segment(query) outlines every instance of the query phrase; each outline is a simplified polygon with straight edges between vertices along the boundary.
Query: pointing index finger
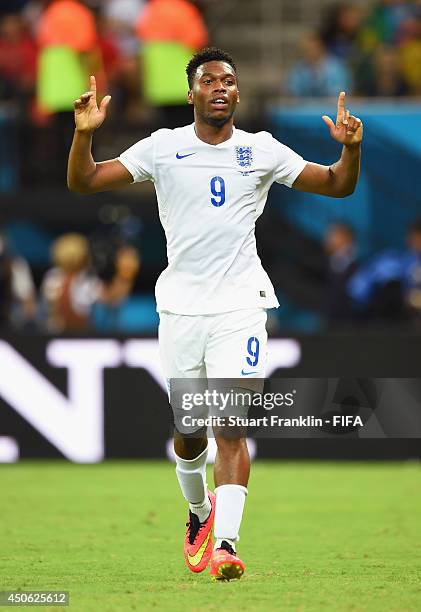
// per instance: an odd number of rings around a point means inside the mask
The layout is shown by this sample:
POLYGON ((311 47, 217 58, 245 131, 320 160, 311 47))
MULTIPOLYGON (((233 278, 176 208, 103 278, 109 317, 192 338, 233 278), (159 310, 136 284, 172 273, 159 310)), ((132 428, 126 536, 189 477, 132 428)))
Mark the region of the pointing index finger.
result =
POLYGON ((96 94, 96 80, 95 76, 91 75, 90 78, 90 90, 96 94))
POLYGON ((337 125, 341 124, 344 119, 345 115, 344 104, 345 99, 345 95, 346 95, 344 91, 341 91, 338 98, 337 113, 337 125))

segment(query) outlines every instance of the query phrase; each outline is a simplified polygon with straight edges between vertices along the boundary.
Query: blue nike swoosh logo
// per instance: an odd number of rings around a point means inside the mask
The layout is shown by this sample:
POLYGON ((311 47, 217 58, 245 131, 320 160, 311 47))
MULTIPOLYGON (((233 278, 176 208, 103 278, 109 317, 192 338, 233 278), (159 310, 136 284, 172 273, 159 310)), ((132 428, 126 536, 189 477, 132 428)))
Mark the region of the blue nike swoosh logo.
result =
POLYGON ((254 371, 250 372, 246 372, 243 370, 242 370, 241 374, 245 376, 255 374, 256 372, 254 371))
POLYGON ((182 159, 196 154, 196 152, 190 154, 182 155, 180 155, 177 151, 176 158, 178 159, 182 159))

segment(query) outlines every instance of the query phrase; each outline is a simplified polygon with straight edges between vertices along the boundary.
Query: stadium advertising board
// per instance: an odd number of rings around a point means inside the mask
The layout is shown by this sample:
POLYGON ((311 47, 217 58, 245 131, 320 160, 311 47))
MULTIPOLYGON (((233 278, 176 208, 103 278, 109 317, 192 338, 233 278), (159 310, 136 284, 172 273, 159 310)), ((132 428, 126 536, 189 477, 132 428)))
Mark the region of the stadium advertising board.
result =
MULTIPOLYGON (((63 457, 74 462, 87 463, 98 462, 108 457, 153 458, 166 456, 172 430, 173 416, 168 404, 167 383, 161 374, 157 340, 141 338, 15 338, 0 340, 0 463, 28 457, 63 457)), ((358 457, 417 456, 421 434, 420 381, 415 378, 391 378, 390 364, 382 363, 382 371, 390 378, 382 378, 378 368, 379 356, 371 349, 373 379, 361 378, 362 374, 350 371, 352 359, 356 363, 362 344, 342 339, 337 341, 347 345, 347 359, 334 369, 330 363, 318 368, 311 354, 319 349, 324 356, 332 347, 332 338, 313 339, 274 339, 270 341, 266 384, 261 405, 254 404, 250 413, 249 433, 254 439, 250 444, 259 457, 315 456, 320 457, 358 457), (313 364, 311 373, 305 366, 308 357, 313 364), (281 394, 285 402, 275 401, 281 394), (324 378, 330 369, 331 379, 324 378), (400 406, 399 398, 407 398, 400 406)), ((184 400, 185 419, 193 419, 191 395, 184 400)), ((413 355, 407 351, 406 371, 413 376, 413 355)), ((395 339, 395 353, 406 345, 403 339, 395 339)))

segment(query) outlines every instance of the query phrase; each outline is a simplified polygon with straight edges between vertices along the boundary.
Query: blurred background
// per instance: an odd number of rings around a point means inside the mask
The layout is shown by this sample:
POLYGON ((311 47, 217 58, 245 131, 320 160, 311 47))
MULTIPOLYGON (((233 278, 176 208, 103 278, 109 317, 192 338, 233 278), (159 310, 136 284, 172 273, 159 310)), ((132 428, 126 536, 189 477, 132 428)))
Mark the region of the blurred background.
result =
MULTIPOLYGON (((193 52, 209 44, 227 49, 237 62, 242 96, 235 125, 249 131, 266 130, 309 160, 330 164, 341 154, 321 119, 322 113, 335 116, 338 91, 345 89, 351 111, 365 122, 361 179, 355 194, 344 200, 335 200, 274 186, 257 229, 258 251, 273 282, 282 307, 269 313, 270 336, 293 340, 297 358, 280 350, 279 367, 303 376, 418 376, 421 320, 421 8, 420 0, 353 0, 345 3, 328 0, 49 0, 3 0, 0 6, 0 328, 4 344, 14 347, 65 394, 67 381, 53 368, 67 367, 61 359, 51 361, 51 347, 58 338, 143 338, 155 341, 158 323, 153 287, 166 262, 164 235, 159 222, 153 185, 144 183, 116 192, 85 197, 69 193, 66 188, 66 163, 73 132, 72 101, 88 88, 88 74, 96 74, 100 95, 113 94, 107 121, 95 135, 94 156, 98 160, 117 157, 123 150, 160 127, 173 127, 193 121, 192 110, 186 103, 185 65, 193 52)), ((0 433, 6 458, 18 456, 13 435, 16 412, 28 420, 22 401, 6 392, 5 369, 0 374, 0 433)), ((116 402, 125 384, 141 396, 152 382, 146 376, 143 387, 124 371, 111 394, 116 402)), ((104 367, 147 367, 127 349, 124 359, 104 367)), ((57 452, 35 436, 29 455, 57 452)), ((398 455, 416 454, 420 450, 406 442, 398 447, 398 455)), ((158 369, 154 355, 148 363, 149 375, 158 369)), ((148 355, 149 341, 145 339, 142 350, 148 355)), ((6 350, 2 359, 13 359, 6 350)))

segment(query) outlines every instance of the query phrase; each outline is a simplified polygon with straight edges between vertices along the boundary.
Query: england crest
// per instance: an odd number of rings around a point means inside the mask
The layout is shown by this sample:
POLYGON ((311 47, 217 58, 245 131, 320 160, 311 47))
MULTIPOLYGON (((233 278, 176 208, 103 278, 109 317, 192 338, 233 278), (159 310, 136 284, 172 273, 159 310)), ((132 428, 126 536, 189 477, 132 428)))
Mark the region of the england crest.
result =
POLYGON ((238 164, 242 167, 251 167, 253 160, 253 152, 251 146, 236 146, 235 148, 236 152, 236 156, 238 164))

